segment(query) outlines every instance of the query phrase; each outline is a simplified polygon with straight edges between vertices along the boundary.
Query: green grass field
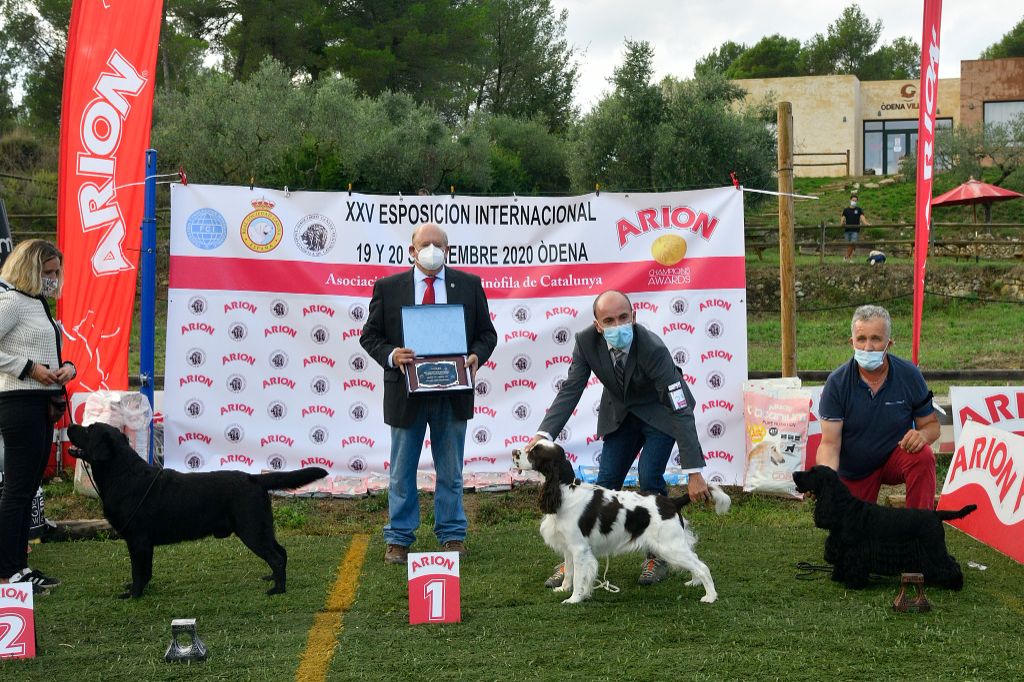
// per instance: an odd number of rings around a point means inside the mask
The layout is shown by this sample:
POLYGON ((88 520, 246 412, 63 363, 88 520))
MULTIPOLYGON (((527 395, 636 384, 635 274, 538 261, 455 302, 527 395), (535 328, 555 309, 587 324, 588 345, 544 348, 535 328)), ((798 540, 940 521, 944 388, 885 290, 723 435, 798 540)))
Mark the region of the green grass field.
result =
MULTIPOLYGON (((126 549, 121 541, 94 541, 37 545, 33 563, 63 578, 65 584, 37 600, 39 657, 33 661, 0 663, 3 680, 294 680, 312 623, 323 607, 352 536, 338 527, 372 536, 353 605, 346 613, 326 680, 621 680, 626 679, 751 680, 1009 680, 1024 670, 1024 641, 1020 636, 1024 568, 954 530, 946 530, 951 550, 965 568, 966 588, 959 593, 930 589, 931 614, 899 614, 890 609, 898 579, 878 578, 864 591, 849 591, 817 572, 811 580, 797 580, 797 561, 821 562, 825 533, 812 527, 810 504, 736 495, 733 511, 721 518, 704 509, 687 511, 699 536, 698 552, 711 569, 721 596, 713 605, 700 604, 701 588, 687 588, 679 574, 652 588, 636 586, 640 556, 613 558, 607 577, 622 590, 617 595, 599 590, 589 602, 571 607, 541 585, 557 560, 539 538, 533 490, 519 489, 509 494, 469 494, 471 554, 462 567, 462 623, 409 626, 405 568, 382 565, 383 545, 378 532, 385 516, 377 501, 275 501, 279 531, 290 556, 288 594, 266 598, 260 577, 267 567, 233 538, 157 548, 154 581, 141 600, 116 600, 130 569, 126 549), (170 639, 170 619, 193 616, 211 655, 205 663, 167 664, 161 659, 170 639), (295 531, 283 527, 281 509, 294 506, 295 531), (985 572, 965 567, 968 560, 987 565, 985 572)), ((436 548, 427 531, 413 550, 436 548)))

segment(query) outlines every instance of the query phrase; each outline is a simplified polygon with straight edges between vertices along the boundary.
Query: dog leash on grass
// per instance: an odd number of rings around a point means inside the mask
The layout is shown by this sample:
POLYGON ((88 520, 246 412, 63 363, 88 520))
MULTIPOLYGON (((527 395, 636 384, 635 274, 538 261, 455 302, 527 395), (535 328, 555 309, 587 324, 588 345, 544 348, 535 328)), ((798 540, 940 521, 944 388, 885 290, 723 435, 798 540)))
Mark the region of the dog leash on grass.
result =
POLYGON ((594 589, 602 589, 612 593, 619 593, 620 588, 610 583, 610 582, 607 578, 607 573, 610 563, 610 555, 606 557, 606 566, 601 580, 595 580, 594 589))
POLYGON ((795 565, 800 572, 795 575, 796 579, 801 580, 810 580, 823 577, 815 574, 819 572, 824 573, 832 573, 833 567, 830 565, 813 564, 805 561, 800 561, 795 565))

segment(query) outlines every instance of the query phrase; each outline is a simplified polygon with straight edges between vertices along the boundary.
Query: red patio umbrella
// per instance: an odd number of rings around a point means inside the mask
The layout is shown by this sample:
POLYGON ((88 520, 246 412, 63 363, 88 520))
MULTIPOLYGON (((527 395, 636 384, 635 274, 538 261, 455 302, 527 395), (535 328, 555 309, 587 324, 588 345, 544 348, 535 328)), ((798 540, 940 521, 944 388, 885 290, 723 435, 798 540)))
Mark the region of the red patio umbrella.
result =
POLYGON ((970 177, 968 181, 949 191, 937 197, 933 198, 931 204, 933 206, 975 205, 974 222, 976 222, 976 205, 980 203, 985 206, 986 222, 991 222, 991 204, 996 201, 1008 200, 1022 197, 1022 194, 980 181, 970 177))

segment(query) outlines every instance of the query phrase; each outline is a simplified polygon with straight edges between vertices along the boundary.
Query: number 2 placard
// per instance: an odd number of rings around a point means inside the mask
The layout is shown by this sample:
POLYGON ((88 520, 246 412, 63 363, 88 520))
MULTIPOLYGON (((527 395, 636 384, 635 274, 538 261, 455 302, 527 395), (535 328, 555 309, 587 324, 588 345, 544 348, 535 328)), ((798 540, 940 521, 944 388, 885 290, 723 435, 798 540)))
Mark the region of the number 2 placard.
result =
POLYGON ((28 583, 9 583, 0 585, 0 658, 31 658, 35 656, 35 635, 32 585, 28 583))
POLYGON ((461 621, 459 564, 459 555, 455 552, 437 552, 433 553, 411 553, 408 558, 409 624, 432 623, 452 623, 461 621))

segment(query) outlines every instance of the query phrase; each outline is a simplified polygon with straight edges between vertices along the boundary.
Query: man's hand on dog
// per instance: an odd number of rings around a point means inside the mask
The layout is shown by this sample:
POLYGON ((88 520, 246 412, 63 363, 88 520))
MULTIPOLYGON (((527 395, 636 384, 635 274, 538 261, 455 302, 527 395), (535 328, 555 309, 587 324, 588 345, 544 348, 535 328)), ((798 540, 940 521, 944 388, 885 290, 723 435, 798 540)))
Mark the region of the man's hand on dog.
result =
POLYGON ((706 482, 700 472, 689 473, 687 487, 690 500, 696 502, 708 502, 712 501, 712 497, 706 482))

